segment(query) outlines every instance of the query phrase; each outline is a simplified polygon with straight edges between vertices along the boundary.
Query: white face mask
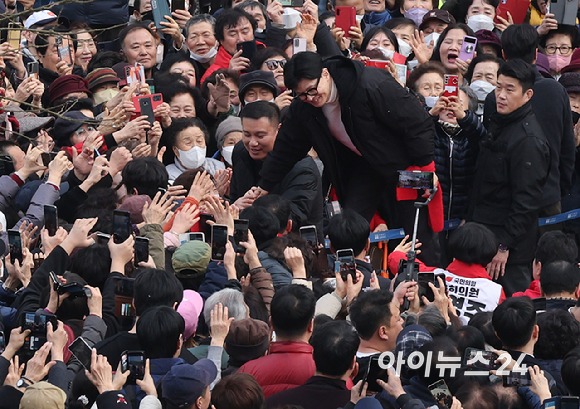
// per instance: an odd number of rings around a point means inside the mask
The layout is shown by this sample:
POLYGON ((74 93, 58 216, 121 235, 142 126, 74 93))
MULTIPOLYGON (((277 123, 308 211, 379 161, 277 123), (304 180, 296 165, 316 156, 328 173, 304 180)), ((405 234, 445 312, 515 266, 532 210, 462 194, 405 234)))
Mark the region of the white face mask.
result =
POLYGON ((230 145, 232 146, 223 147, 221 151, 221 154, 224 159, 228 164, 233 165, 232 158, 233 153, 234 145, 230 145))
POLYGON ((256 28, 255 31, 255 33, 263 33, 264 31, 264 29, 260 28, 256 28))
POLYGON ((237 116, 238 116, 239 112, 240 112, 241 108, 240 104, 234 105, 235 104, 230 104, 231 108, 232 107, 234 115, 237 116))
POLYGON ((392 60, 395 51, 386 49, 382 47, 377 47, 377 50, 381 51, 387 60, 392 60))
POLYGON ((434 32, 424 37, 425 42, 427 46, 431 46, 431 42, 433 42, 433 46, 434 48, 437 44, 438 40, 441 35, 441 34, 434 32))
POLYGON ((178 149, 178 158, 182 165, 186 168, 190 169, 194 169, 198 168, 202 166, 205 160, 206 152, 206 148, 202 148, 196 146, 187 151, 185 151, 178 149))
POLYGON ((469 27, 475 32, 483 29, 484 30, 492 31, 495 27, 494 22, 492 18, 488 16, 479 14, 481 15, 474 15, 468 18, 467 23, 468 27, 469 27))
POLYGON ((100 91, 94 93, 93 95, 94 105, 98 105, 102 103, 107 102, 114 98, 119 92, 119 90, 115 89, 108 89, 100 91))
POLYGON ((397 40, 399 48, 399 53, 405 57, 408 57, 412 52, 413 51, 411 46, 405 41, 399 38, 397 38, 397 40))
POLYGON ((356 21, 360 24, 364 17, 364 15, 356 15, 355 17, 356 21))
POLYGON ((424 97, 426 106, 430 108, 433 108, 437 101, 438 101, 439 97, 435 97, 429 96, 428 97, 424 97))
POLYGON ((208 62, 216 55, 218 51, 217 46, 217 42, 216 45, 212 48, 204 55, 198 55, 190 51, 190 57, 196 61, 203 64, 208 62))
POLYGON ((478 101, 482 102, 486 100, 487 95, 495 89, 494 85, 488 82, 480 80, 477 80, 472 82, 469 86, 474 92, 478 96, 478 101))

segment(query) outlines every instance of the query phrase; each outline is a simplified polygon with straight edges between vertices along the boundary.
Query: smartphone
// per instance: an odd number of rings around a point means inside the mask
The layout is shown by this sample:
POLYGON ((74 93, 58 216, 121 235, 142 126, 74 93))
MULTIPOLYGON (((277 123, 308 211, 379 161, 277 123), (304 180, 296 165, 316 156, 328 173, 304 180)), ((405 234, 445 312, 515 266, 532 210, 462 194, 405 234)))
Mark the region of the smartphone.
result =
POLYGON ((34 62, 29 62, 27 65, 27 70, 30 76, 35 78, 38 79, 39 79, 39 65, 38 61, 32 61, 34 62))
POLYGON ((200 228, 204 234, 206 243, 211 243, 211 228, 210 224, 206 223, 209 221, 214 221, 215 223, 215 219, 212 214, 202 213, 200 215, 200 220, 199 222, 200 228))
POLYGON ((127 379, 127 384, 131 385, 135 385, 137 380, 142 380, 144 376, 145 370, 145 356, 144 351, 124 351, 121 356, 121 369, 123 373, 129 370, 130 374, 127 379))
POLYGON ((154 20, 156 28, 158 33, 163 36, 160 30, 167 27, 160 25, 161 21, 169 23, 169 21, 163 16, 171 16, 171 11, 167 0, 151 0, 151 6, 154 20))
POLYGON ((249 220, 245 219, 235 219, 234 222, 234 250, 238 253, 245 253, 246 249, 238 243, 242 242, 247 242, 248 238, 249 220))
POLYGON ((435 297, 432 289, 429 285, 429 283, 435 284, 435 274, 432 272, 418 272, 418 282, 417 282, 419 289, 419 298, 422 303, 422 296, 426 297, 428 301, 433 302, 435 297))
POLYGON ((314 248, 318 248, 318 242, 317 231, 316 226, 312 225, 308 225, 310 226, 304 226, 299 229, 300 235, 300 236, 308 242, 308 244, 314 248))
POLYGON ((493 351, 481 350, 474 348, 466 348, 463 359, 463 366, 480 369, 488 371, 497 369, 502 365, 498 362, 496 362, 499 356, 493 351))
POLYGON ((53 205, 44 205, 44 226, 50 236, 54 236, 58 228, 58 214, 57 207, 53 205))
POLYGON ((77 337, 68 347, 69 350, 83 366, 86 370, 90 371, 91 367, 91 363, 92 349, 82 337, 77 337))
POLYGON ((41 154, 41 158, 43 165, 43 166, 48 167, 51 161, 56 157, 57 153, 58 152, 42 152, 41 154))
POLYGON ((97 241, 96 239, 97 244, 104 245, 108 245, 108 243, 110 239, 111 236, 109 234, 101 233, 97 233, 97 241))
POLYGON ((578 5, 571 1, 567 0, 551 0, 549 6, 549 12, 554 14, 554 19, 556 19, 559 24, 574 26, 576 23, 576 16, 578 5))
POLYGON ((477 44, 477 38, 470 36, 464 36, 462 45, 460 50, 459 57, 463 62, 473 59, 477 44))
POLYGON ((218 225, 214 224, 211 228, 211 259, 215 261, 224 261, 225 249, 228 237, 227 232, 227 226, 223 225, 218 225))
POLYGON ((25 313, 25 321, 23 325, 23 330, 30 329, 31 333, 25 338, 24 347, 25 351, 36 351, 42 347, 47 341, 46 335, 47 333, 47 323, 51 322, 53 328, 57 328, 58 324, 57 317, 51 314, 25 313))
POLYGON ((332 201, 327 203, 326 202, 325 208, 327 216, 329 219, 335 216, 336 215, 341 214, 341 207, 339 202, 337 201, 332 201))
POLYGON ((281 3, 283 7, 303 7, 304 1, 305 0, 280 0, 280 4, 281 3))
POLYGON ((341 276, 342 280, 346 282, 348 275, 352 275, 352 282, 356 284, 356 266, 353 249, 345 249, 341 250, 336 250, 336 260, 337 266, 341 276))
POLYGON ((350 37, 349 32, 351 27, 356 26, 356 7, 352 6, 347 7, 336 7, 335 16, 335 26, 342 29, 345 37, 350 37))
POLYGON ((580 407, 580 401, 579 397, 575 396, 561 396, 560 399, 560 409, 576 409, 580 407))
POLYGON ((124 278, 115 278, 116 280, 114 293, 115 305, 115 316, 121 319, 123 327, 131 327, 133 324, 133 319, 135 316, 135 309, 133 305, 134 285, 134 278, 124 278))
POLYGON ((496 9, 496 17, 494 18, 494 22, 500 24, 501 22, 498 17, 508 20, 508 11, 513 19, 514 24, 518 25, 524 23, 526 16, 530 3, 528 0, 500 0, 500 1, 496 9))
POLYGON ((447 75, 447 73, 444 77, 444 91, 443 96, 447 97, 454 96, 458 96, 458 76, 456 75, 447 75))
POLYGON ((173 12, 177 10, 186 10, 185 0, 171 0, 171 11, 173 12))
POLYGON ((22 29, 22 25, 19 23, 15 23, 13 22, 8 24, 8 28, 7 41, 12 48, 16 50, 20 50, 20 42, 22 29))
POLYGON ((132 100, 135 111, 130 119, 132 120, 142 115, 147 115, 146 113, 142 113, 140 101, 142 99, 147 99, 151 101, 151 107, 153 111, 160 105, 163 103, 163 98, 161 93, 154 94, 148 95, 135 96, 132 100))
POLYGON ((247 58, 251 60, 257 51, 257 46, 255 40, 250 40, 252 41, 246 41, 237 43, 236 47, 238 51, 242 49, 242 53, 241 56, 247 58))
POLYGON ((141 236, 135 237, 134 249, 135 253, 134 258, 134 264, 137 268, 139 262, 147 262, 149 258, 149 239, 141 236))
POLYGON ((544 311, 547 309, 546 302, 546 298, 544 297, 533 298, 532 300, 536 312, 540 311, 544 311))
POLYGON ((21 266, 23 261, 22 247, 22 243, 21 236, 19 230, 14 229, 8 230, 8 234, 10 254, 10 260, 13 265, 17 259, 21 266))
POLYGON ((441 379, 436 382, 428 386, 430 392, 440 406, 441 405, 447 408, 451 408, 453 402, 453 398, 451 393, 448 387, 443 379, 441 379))
POLYGON ((82 285, 75 282, 65 283, 52 271, 50 271, 49 275, 53 284, 53 289, 60 295, 69 294, 69 298, 83 297, 90 298, 92 297, 92 291, 88 288, 82 285))
POLYGON ((118 244, 124 242, 130 236, 132 232, 132 228, 130 218, 130 212, 121 210, 113 210, 113 232, 114 242, 118 244))
POLYGON ((378 385, 377 380, 381 380, 388 383, 388 374, 387 369, 382 369, 379 365, 380 356, 371 356, 369 362, 367 370, 363 380, 363 386, 365 382, 368 383, 367 391, 378 392, 382 391, 382 388, 378 385))
POLYGON ((292 43, 293 47, 293 55, 295 55, 298 53, 307 51, 307 40, 304 38, 298 38, 298 37, 293 39, 292 43))
POLYGON ((517 386, 515 387, 531 386, 531 378, 529 372, 526 371, 525 373, 515 372, 511 371, 507 376, 503 376, 503 387, 517 386))
POLYGON ((60 60, 65 61, 66 61, 69 66, 73 64, 69 46, 64 44, 63 37, 61 36, 57 36, 55 40, 56 42, 58 55, 60 60))
POLYGON ((147 116, 147 120, 152 127, 155 121, 155 117, 153 111, 152 105, 152 101, 150 97, 146 97, 148 98, 143 98, 139 99, 140 111, 142 116, 147 116))
POLYGON ((205 242, 205 234, 200 232, 195 232, 191 233, 191 231, 188 235, 189 241, 201 241, 205 242))
POLYGON ((399 175, 398 187, 402 188, 421 189, 433 189, 434 183, 434 172, 412 171, 398 171, 399 175))

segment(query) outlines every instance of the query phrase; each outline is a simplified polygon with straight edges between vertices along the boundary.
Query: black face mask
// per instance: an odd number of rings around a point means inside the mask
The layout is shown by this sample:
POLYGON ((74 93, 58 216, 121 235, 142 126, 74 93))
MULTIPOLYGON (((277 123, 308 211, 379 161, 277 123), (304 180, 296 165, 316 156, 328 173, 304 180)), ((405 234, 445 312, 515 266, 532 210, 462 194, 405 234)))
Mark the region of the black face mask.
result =
POLYGON ((154 21, 153 15, 152 11, 148 11, 142 14, 141 15, 141 20, 142 22, 147 21, 154 21))
POLYGON ((580 113, 572 111, 572 118, 573 124, 575 127, 577 123, 580 118, 580 113))

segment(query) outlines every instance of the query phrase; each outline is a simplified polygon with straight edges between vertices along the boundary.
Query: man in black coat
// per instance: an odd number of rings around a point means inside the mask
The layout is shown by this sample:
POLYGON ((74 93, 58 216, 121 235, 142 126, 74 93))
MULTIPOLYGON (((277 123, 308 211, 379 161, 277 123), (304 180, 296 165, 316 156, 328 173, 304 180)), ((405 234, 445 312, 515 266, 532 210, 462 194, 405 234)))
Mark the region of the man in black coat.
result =
POLYGON ((542 129, 532 110, 531 99, 534 93, 532 88, 535 81, 535 69, 529 64, 519 59, 509 60, 498 72, 498 80, 495 92, 497 113, 489 120, 488 135, 482 141, 477 165, 469 218, 490 228, 500 243, 496 255, 488 267, 488 272, 493 279, 497 279, 508 296, 517 291, 523 291, 529 286, 531 279, 531 267, 537 236, 538 214, 550 168, 550 150, 542 129))
MULTIPOLYGON (((395 189, 398 179, 397 171, 413 166, 426 171, 434 171, 433 156, 433 123, 418 101, 385 70, 366 67, 361 63, 342 57, 332 57, 323 62, 320 56, 314 53, 304 52, 294 56, 285 66, 285 84, 298 95, 290 106, 282 124, 274 149, 268 156, 261 171, 260 193, 270 191, 313 146, 324 164, 325 172, 335 190, 342 207, 353 209, 370 221, 381 205, 381 217, 390 217, 387 222, 390 227, 401 226, 399 218, 393 215, 395 211, 403 211, 396 206, 395 189)), ((425 244, 431 240, 422 235, 421 228, 428 229, 424 219, 420 225, 419 239, 425 244)), ((413 213, 411 204, 411 215, 406 226, 408 231, 412 230, 413 213)), ((428 255, 428 245, 424 245, 422 256, 428 255)), ((427 218, 426 210, 421 216, 427 218)))
MULTIPOLYGON (((280 125, 279 120, 280 113, 275 104, 265 101, 257 101, 246 105, 240 115, 242 121, 243 135, 242 140, 236 145, 232 156, 233 168, 233 174, 230 186, 230 198, 241 209, 248 207, 254 202, 254 195, 244 195, 256 185, 260 178, 260 171, 267 156, 274 146, 280 125)), ((290 169, 273 189, 272 193, 277 193, 291 202, 291 217, 295 226, 316 225, 319 233, 322 233, 322 217, 323 205, 321 176, 313 159, 306 154, 290 169)))

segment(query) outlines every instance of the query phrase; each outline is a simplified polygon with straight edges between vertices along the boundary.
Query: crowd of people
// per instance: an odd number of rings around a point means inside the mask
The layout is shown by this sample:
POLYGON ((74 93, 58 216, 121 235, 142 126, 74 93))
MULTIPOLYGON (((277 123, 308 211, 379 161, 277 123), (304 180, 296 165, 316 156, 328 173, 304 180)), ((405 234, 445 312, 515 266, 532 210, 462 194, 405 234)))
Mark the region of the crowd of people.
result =
POLYGON ((491 0, 182 0, 0 0, 0 374, 0 408, 276 409, 399 408, 531 409, 580 407, 580 227, 572 211, 580 207, 580 125, 580 33, 550 0, 523 2, 491 0), (377 243, 375 237, 403 230, 406 237, 377 243))

